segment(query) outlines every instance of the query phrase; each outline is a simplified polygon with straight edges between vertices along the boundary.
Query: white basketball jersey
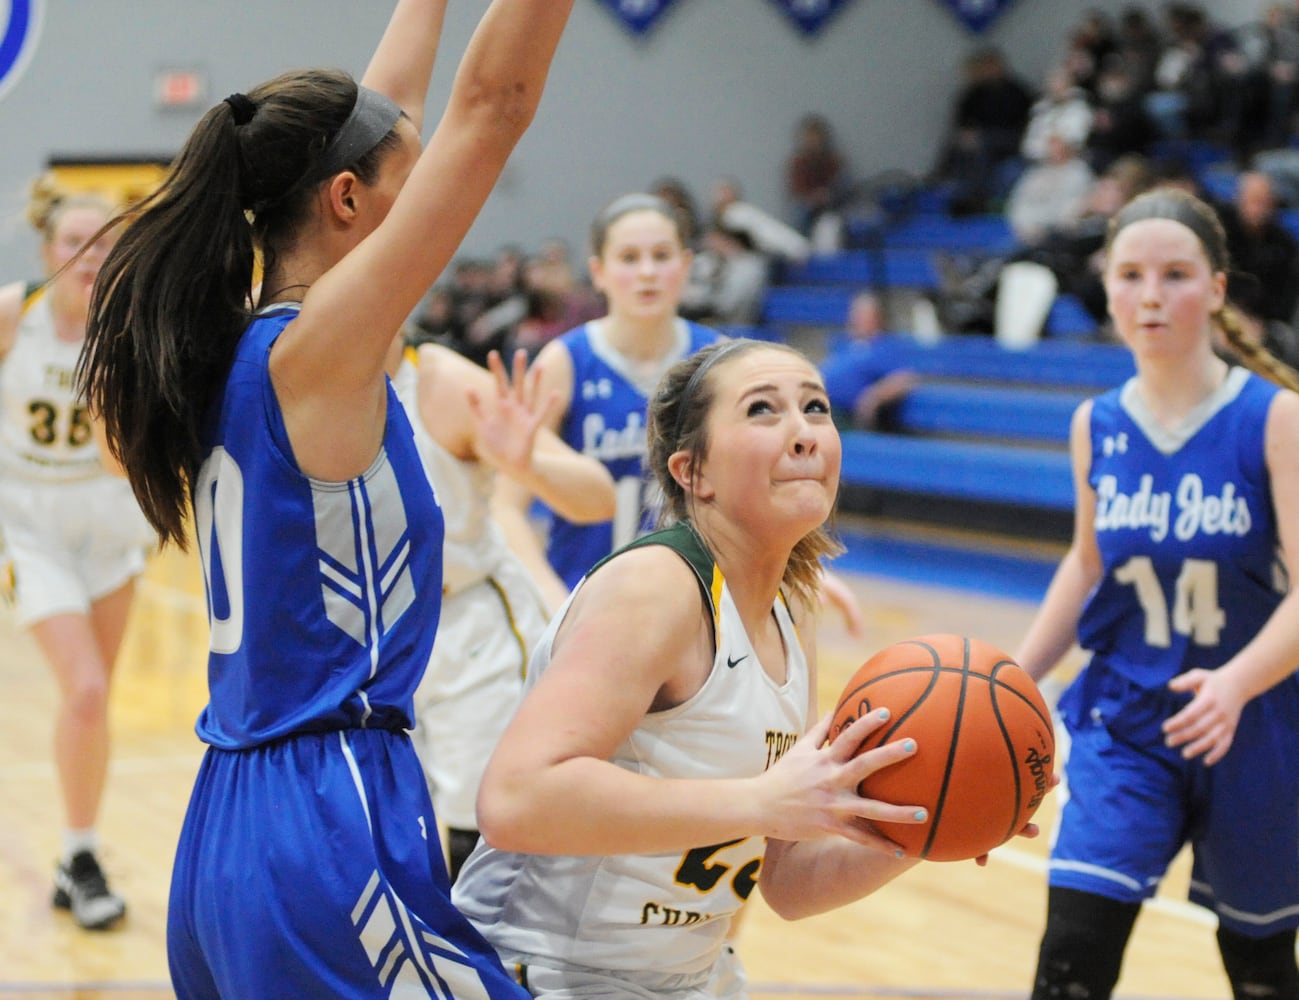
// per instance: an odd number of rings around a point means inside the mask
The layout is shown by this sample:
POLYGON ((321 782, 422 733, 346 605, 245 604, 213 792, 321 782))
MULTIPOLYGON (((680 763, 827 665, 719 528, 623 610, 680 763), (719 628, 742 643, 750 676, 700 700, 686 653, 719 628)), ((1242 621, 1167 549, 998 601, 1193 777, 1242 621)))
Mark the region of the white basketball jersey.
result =
POLYGON ((443 511, 446 527, 444 546, 444 593, 450 596, 486 579, 504 562, 513 558, 502 531, 491 515, 490 505, 496 474, 487 463, 461 460, 437 443, 428 432, 420 415, 417 393, 418 374, 415 350, 407 350, 392 382, 398 397, 408 413, 422 464, 443 511))
POLYGON ((53 482, 87 479, 104 474, 87 411, 76 392, 75 373, 82 344, 58 340, 47 294, 40 290, 27 297, 11 349, 0 362, 0 474, 30 481, 53 482))
MULTIPOLYGON (((454 901, 509 962, 576 965, 605 970, 691 974, 708 969, 716 960, 732 920, 755 887, 766 843, 760 836, 664 854, 592 857, 510 854, 479 845, 454 887, 454 901)), ((647 536, 633 544, 669 544, 695 568, 715 616, 716 654, 710 674, 701 689, 685 703, 647 716, 617 751, 612 762, 630 771, 655 777, 701 779, 755 776, 770 767, 806 730, 809 705, 808 668, 786 605, 779 598, 773 608, 787 652, 786 681, 778 685, 761 666, 722 576, 688 527, 684 524, 647 536)), ((554 635, 567 610, 567 603, 547 630, 529 664, 528 685, 547 668, 554 635)))

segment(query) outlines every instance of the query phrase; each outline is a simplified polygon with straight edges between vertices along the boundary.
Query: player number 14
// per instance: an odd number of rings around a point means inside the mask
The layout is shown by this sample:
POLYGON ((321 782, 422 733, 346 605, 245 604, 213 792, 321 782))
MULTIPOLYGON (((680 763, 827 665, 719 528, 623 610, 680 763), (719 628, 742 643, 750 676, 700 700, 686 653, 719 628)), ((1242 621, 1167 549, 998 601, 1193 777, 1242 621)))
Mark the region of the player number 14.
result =
POLYGON ((1152 646, 1165 649, 1171 645, 1171 630, 1190 638, 1199 646, 1213 646, 1218 643, 1220 634, 1225 625, 1225 615, 1218 602, 1218 576, 1216 563, 1210 560, 1188 559, 1184 561, 1175 585, 1173 610, 1171 617, 1163 591, 1149 556, 1134 556, 1115 570, 1114 577, 1119 583, 1132 585, 1145 617, 1145 641, 1152 646))

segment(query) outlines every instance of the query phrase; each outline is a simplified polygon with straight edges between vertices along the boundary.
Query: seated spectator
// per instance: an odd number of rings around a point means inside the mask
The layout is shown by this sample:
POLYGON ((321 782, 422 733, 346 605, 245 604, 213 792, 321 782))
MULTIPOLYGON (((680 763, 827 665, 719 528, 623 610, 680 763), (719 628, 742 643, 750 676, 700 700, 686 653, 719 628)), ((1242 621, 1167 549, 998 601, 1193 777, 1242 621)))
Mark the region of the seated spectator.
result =
POLYGON ((1076 83, 1068 69, 1061 64, 1049 70, 1043 95, 1031 107, 1020 150, 1021 154, 1030 164, 1044 161, 1050 156, 1049 141, 1054 135, 1076 149, 1082 149, 1086 144, 1092 125, 1093 111, 1086 91, 1076 83))
POLYGON ((438 343, 449 347, 459 342, 463 333, 456 320, 454 299, 450 290, 441 286, 435 286, 428 291, 411 317, 407 327, 409 341, 413 347, 425 343, 438 343))
POLYGON ((1111 56, 1101 68, 1097 78, 1097 92, 1091 125, 1083 153, 1095 172, 1101 173, 1123 156, 1147 153, 1154 133, 1154 124, 1147 113, 1142 94, 1126 60, 1118 56, 1111 56))
POLYGON ((1095 179, 1094 173, 1079 153, 1079 148, 1063 135, 1052 134, 1046 137, 1046 154, 1043 160, 1030 166, 1014 184, 1007 199, 1005 213, 1012 230, 1022 245, 1031 246, 1042 240, 1050 230, 1070 226, 1080 218, 1095 179))
POLYGON ((954 215, 988 212, 993 201, 1004 193, 1004 177, 1019 160, 1019 149, 1034 96, 1032 90, 1011 72, 1002 53, 993 46, 975 51, 964 63, 965 82, 956 98, 948 131, 930 179, 931 183, 951 186, 949 205, 954 215))
POLYGON ((845 158, 838 149, 829 123, 819 115, 809 114, 800 121, 796 130, 794 147, 785 163, 785 184, 795 226, 810 239, 820 218, 827 213, 836 213, 847 190, 848 174, 845 158))
POLYGON ((811 254, 810 241, 795 229, 754 205, 741 199, 741 191, 737 180, 727 177, 719 180, 714 187, 710 222, 701 239, 681 303, 682 316, 709 324, 726 326, 754 324, 760 318, 763 302, 774 267, 783 262, 801 262, 811 254))
POLYGON ((897 418, 899 407, 919 380, 916 373, 906 368, 901 355, 909 339, 898 335, 886 335, 883 326, 883 312, 879 301, 873 292, 863 291, 853 297, 846 329, 846 343, 831 351, 821 367, 826 389, 836 421, 841 427, 894 432, 900 430, 897 418))
POLYGON ((1239 309, 1257 321, 1293 325, 1299 296, 1299 242, 1281 223, 1272 184, 1267 175, 1256 170, 1240 173, 1233 202, 1219 207, 1233 269, 1228 281, 1228 296, 1239 309))
POLYGON ((602 297, 586 282, 579 279, 572 262, 570 249, 565 241, 556 239, 547 242, 536 255, 524 264, 524 280, 528 297, 528 311, 516 326, 514 344, 534 356, 550 339, 567 330, 604 315, 606 307, 602 297))
POLYGON ((656 195, 673 207, 678 213, 678 225, 684 246, 694 249, 701 232, 701 222, 695 199, 683 181, 673 176, 664 176, 653 182, 648 189, 649 193, 656 195))

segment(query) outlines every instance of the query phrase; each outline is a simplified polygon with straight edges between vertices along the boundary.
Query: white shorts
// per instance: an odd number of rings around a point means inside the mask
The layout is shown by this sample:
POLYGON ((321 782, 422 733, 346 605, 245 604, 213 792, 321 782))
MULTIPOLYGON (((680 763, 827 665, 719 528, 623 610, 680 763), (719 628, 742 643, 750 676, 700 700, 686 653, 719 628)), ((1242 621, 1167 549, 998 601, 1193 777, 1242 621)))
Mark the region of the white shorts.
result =
POLYGON ((139 508, 127 480, 106 476, 70 482, 44 483, 11 480, 0 482, 0 562, 8 560, 13 577, 18 624, 25 626, 64 613, 87 613, 94 601, 120 588, 143 570, 147 549, 157 540, 139 508))
POLYGON ((748 1000, 747 979, 741 961, 731 945, 726 943, 712 968, 693 975, 607 971, 571 966, 555 967, 521 963, 507 954, 503 958, 507 971, 513 971, 533 997, 548 1000, 608 1000, 612 998, 644 1000, 748 1000))
POLYGON ((477 830, 476 797, 486 763, 519 703, 527 659, 547 624, 535 585, 522 567, 512 562, 504 564, 492 577, 444 599, 436 639, 426 672, 416 692, 414 742, 425 771, 438 820, 450 828, 477 830))

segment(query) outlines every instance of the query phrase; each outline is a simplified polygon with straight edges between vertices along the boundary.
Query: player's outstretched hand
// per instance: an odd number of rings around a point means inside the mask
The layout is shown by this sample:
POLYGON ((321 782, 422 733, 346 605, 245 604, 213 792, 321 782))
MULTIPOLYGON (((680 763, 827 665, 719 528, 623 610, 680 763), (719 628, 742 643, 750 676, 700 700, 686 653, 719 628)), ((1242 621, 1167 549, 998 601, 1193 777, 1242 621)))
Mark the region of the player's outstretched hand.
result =
POLYGON ((495 388, 494 398, 485 401, 473 387, 467 389, 467 397, 476 428, 476 447, 479 457, 503 473, 517 477, 525 475, 532 465, 533 448, 538 430, 545 424, 551 408, 559 402, 554 393, 539 401, 539 370, 528 371, 526 351, 515 351, 512 373, 508 373, 499 352, 494 350, 487 355, 488 368, 493 377, 495 388))

